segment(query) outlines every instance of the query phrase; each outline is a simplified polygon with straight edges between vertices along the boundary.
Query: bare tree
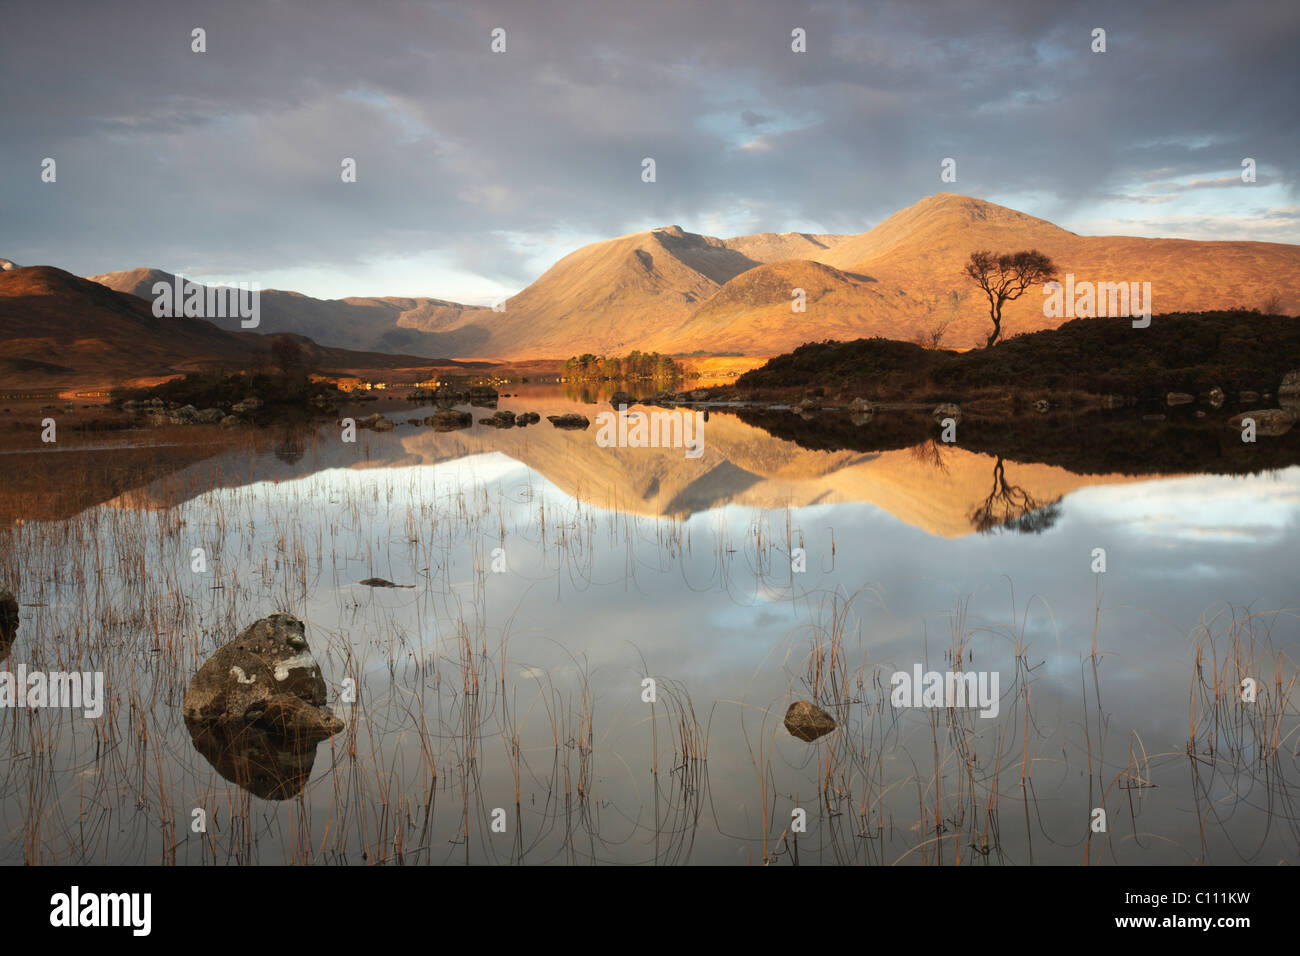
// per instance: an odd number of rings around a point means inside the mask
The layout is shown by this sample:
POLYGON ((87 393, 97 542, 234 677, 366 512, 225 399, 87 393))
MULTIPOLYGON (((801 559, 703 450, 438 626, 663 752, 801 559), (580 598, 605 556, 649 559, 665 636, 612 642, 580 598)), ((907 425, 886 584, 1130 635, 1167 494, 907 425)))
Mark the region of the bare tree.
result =
POLYGON ((282 373, 287 376, 303 362, 305 355, 305 351, 299 340, 292 335, 280 334, 271 339, 270 350, 273 361, 280 368, 282 373))
POLYGON ((1060 498, 1050 502, 1039 502, 1022 487, 1011 484, 1006 477, 1003 456, 998 456, 994 465, 992 490, 985 500, 974 508, 969 516, 973 529, 982 534, 1005 529, 1021 533, 1040 534, 1054 525, 1061 512, 1060 498))
POLYGON ((996 254, 990 251, 973 251, 966 267, 966 274, 975 281, 988 297, 993 330, 985 346, 990 348, 1001 335, 1002 311, 1004 303, 1019 298, 1030 286, 1054 278, 1057 269, 1049 257, 1035 250, 996 254))

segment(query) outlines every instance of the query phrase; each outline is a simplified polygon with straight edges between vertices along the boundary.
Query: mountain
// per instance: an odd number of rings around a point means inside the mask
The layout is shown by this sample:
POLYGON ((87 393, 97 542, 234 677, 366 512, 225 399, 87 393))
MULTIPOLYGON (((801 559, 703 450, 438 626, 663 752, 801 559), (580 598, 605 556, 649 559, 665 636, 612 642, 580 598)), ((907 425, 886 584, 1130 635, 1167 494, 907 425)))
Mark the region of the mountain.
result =
POLYGON ((63 384, 113 380, 119 377, 166 375, 207 362, 244 363, 257 351, 253 343, 223 331, 205 320, 156 318, 147 302, 52 267, 38 266, 0 271, 0 325, 5 343, 0 372, 8 383, 51 375, 63 384))
MULTIPOLYGON (((229 332, 204 319, 154 317, 151 302, 47 265, 0 271, 0 338, 4 349, 0 361, 0 383, 35 388, 118 384, 132 380, 164 377, 202 368, 242 369, 267 362, 267 340, 253 332, 229 332)), ((406 355, 380 354, 324 347, 303 339, 304 358, 317 368, 350 374, 362 370, 430 368, 429 360, 406 355)))
MULTIPOLYGON (((970 252, 985 249, 1003 253, 1035 248, 1051 257, 1061 273, 1089 282, 1149 282, 1154 313, 1244 308, 1286 314, 1300 313, 1300 246, 1277 243, 1081 236, 1036 217, 972 197, 940 192, 900 211, 866 232, 848 236, 795 233, 763 233, 724 239, 691 233, 674 224, 590 244, 567 255, 506 303, 504 313, 435 299, 365 298, 321 300, 291 292, 262 291, 260 333, 290 331, 335 346, 495 360, 562 358, 586 352, 622 355, 634 349, 679 354, 775 355, 812 341, 880 336, 911 341, 943 327, 942 345, 952 348, 982 347, 990 329, 987 299, 963 271, 970 252), (792 311, 795 289, 803 289, 805 311, 792 311)), ((1042 287, 1034 287, 1004 308, 1004 336, 1056 327, 1070 317, 1044 317, 1042 287)), ((154 269, 94 276, 94 280, 151 299, 151 284, 171 277, 154 269)))
MULTIPOLYGON (((715 351, 786 352, 808 341, 882 336, 910 341, 946 323, 943 345, 960 348, 982 346, 991 328, 986 297, 963 272, 970 253, 981 248, 1001 252, 1036 249, 1052 257, 1062 278, 1071 272, 1079 282, 1150 282, 1154 313, 1255 307, 1292 314, 1300 310, 1300 247, 1288 244, 1080 236, 1038 218, 974 198, 944 193, 921 200, 860 235, 849 237, 810 259, 829 269, 816 273, 806 264, 787 262, 756 268, 729 281, 677 328, 639 344, 644 349, 692 351, 705 342, 715 351), (791 311, 791 289, 805 288, 807 312, 791 311)), ((1068 319, 1044 317, 1041 285, 1004 307, 1004 335, 1055 328, 1068 319)))
MULTIPOLYGON (((289 291, 261 290, 259 299, 260 321, 256 331, 265 334, 289 333, 305 336, 325 345, 358 350, 436 356, 473 351, 490 336, 482 321, 494 316, 490 309, 430 298, 366 297, 324 300, 289 291)), ((152 302, 155 282, 174 283, 174 275, 157 269, 140 268, 91 276, 89 280, 152 302)), ((241 331, 240 318, 212 318, 213 323, 229 331, 241 331)))
POLYGON ((728 281, 767 262, 827 252, 842 237, 802 234, 758 234, 726 240, 686 232, 676 225, 639 232, 588 245, 562 258, 533 283, 506 302, 483 354, 517 357, 530 356, 564 357, 581 352, 620 354, 681 323, 728 281))

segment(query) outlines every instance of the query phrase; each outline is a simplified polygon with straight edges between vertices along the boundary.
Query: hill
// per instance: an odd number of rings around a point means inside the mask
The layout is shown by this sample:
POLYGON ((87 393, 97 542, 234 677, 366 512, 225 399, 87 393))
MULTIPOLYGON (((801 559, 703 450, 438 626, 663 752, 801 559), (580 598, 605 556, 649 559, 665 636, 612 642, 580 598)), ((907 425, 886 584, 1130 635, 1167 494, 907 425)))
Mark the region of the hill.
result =
MULTIPOLYGON (((328 301, 290 291, 260 290, 260 334, 289 333, 308 337, 325 345, 358 350, 435 356, 472 351, 490 336, 483 324, 495 316, 490 309, 431 298, 355 297, 328 301)), ((112 289, 152 301, 155 282, 174 283, 174 275, 158 269, 140 268, 88 277, 112 289)), ((216 318, 211 321, 228 331, 241 331, 239 318, 216 318)))

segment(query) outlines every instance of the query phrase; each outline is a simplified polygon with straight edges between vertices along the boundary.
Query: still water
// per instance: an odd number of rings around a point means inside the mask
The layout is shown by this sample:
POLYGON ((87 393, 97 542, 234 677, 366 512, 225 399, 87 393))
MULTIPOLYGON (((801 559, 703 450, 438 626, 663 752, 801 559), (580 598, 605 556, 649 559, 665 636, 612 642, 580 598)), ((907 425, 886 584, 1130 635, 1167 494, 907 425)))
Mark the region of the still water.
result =
MULTIPOLYGON (((1296 862, 1300 849, 1295 807, 1300 580, 1295 572, 1300 466, 1271 467, 1245 474, 1123 474, 1023 461, 927 439, 877 451, 805 447, 715 409, 698 459, 674 449, 600 447, 595 431, 553 429, 545 415, 601 409, 541 394, 502 399, 499 407, 543 414, 537 426, 444 432, 405 423, 433 409, 388 411, 399 427, 344 443, 335 427, 222 449, 138 478, 83 509, 18 516, 0 538, 0 571, 23 605, 4 668, 103 672, 107 697, 104 715, 16 706, 0 711, 0 861, 7 863, 327 863, 1118 864, 1296 862), (180 712, 187 685, 201 663, 245 626, 278 610, 299 616, 344 730, 305 752, 259 739, 255 760, 191 738, 180 712), (917 667, 994 677, 996 717, 968 707, 895 707, 890 680, 917 667), (811 701, 835 718, 836 730, 807 742, 782 726, 791 702, 811 701)), ((13 456, 35 469, 41 451, 13 456)))

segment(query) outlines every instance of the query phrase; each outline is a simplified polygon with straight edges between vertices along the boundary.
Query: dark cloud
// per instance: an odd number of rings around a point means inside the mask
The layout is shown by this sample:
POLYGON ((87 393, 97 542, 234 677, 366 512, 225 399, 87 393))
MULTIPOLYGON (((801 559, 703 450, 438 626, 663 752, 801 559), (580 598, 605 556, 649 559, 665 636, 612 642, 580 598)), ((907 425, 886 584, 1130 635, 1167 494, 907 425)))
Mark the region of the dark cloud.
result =
MULTIPOLYGON (((861 231, 909 202, 944 188, 998 200, 1034 197, 1027 211, 1064 222, 1113 217, 1117 200, 1185 222, 1211 217, 1230 229, 1239 194, 1231 175, 1248 155, 1260 165, 1253 205, 1294 206, 1299 136, 1293 116, 1300 9, 1291 3, 1222 4, 1183 2, 1049 7, 1038 3, 863 4, 764 0, 630 4, 601 2, 432 4, 286 0, 270 4, 233 1, 216 5, 145 3, 29 4, 7 10, 0 39, 3 138, 0 142, 0 253, 22 262, 51 262, 85 273, 143 265, 234 274, 292 267, 346 271, 356 263, 427 254, 498 281, 521 284, 535 277, 537 263, 502 235, 611 235, 672 221, 693 229, 733 222, 737 229, 861 231), (939 182, 940 160, 958 159, 958 183, 939 182), (58 160, 58 184, 39 182, 40 161, 58 160), (340 182, 342 158, 357 159, 358 183, 340 182), (1107 53, 1089 52, 1093 27, 1107 29, 1107 53), (791 53, 790 32, 806 29, 808 53, 791 53), (641 160, 656 159, 658 182, 641 183, 641 160), (190 52, 194 27, 207 30, 207 53, 190 52), (492 54, 490 32, 505 28, 507 52, 492 54), (1182 207, 1193 192, 1212 204, 1182 207)), ((425 293, 446 296, 445 276, 433 269, 425 293)))

